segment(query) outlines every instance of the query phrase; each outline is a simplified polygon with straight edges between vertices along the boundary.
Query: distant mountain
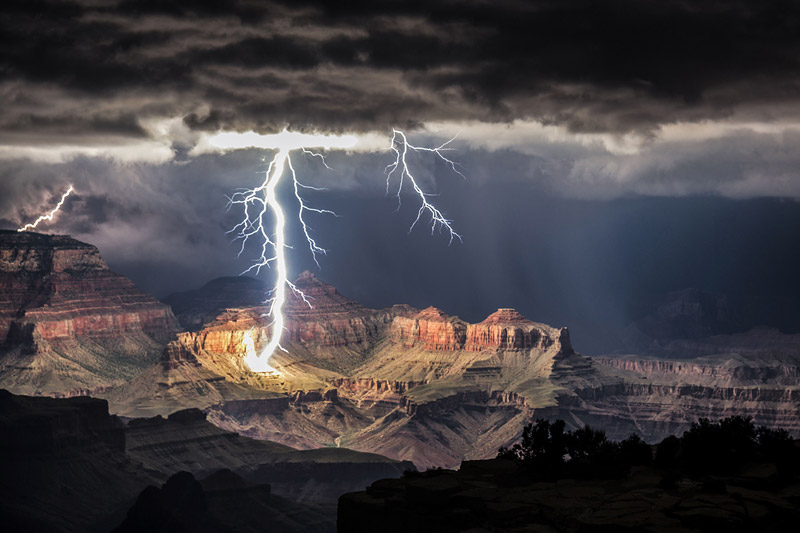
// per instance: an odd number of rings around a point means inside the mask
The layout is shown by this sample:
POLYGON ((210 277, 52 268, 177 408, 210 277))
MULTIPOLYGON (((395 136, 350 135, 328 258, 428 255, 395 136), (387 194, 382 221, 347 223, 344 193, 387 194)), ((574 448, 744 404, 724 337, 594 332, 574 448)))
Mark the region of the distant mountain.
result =
POLYGON ((266 293, 268 289, 262 281, 246 276, 216 278, 198 289, 170 294, 161 300, 171 307, 175 315, 183 328, 188 331, 197 331, 204 325, 211 321, 227 308, 248 307, 255 307, 263 304, 267 297, 266 293))
POLYGON ((136 288, 131 281, 110 271, 96 248, 66 236, 0 231, 0 385, 21 393, 73 395, 106 388, 126 382, 157 360, 165 345, 180 328, 169 308, 136 288))

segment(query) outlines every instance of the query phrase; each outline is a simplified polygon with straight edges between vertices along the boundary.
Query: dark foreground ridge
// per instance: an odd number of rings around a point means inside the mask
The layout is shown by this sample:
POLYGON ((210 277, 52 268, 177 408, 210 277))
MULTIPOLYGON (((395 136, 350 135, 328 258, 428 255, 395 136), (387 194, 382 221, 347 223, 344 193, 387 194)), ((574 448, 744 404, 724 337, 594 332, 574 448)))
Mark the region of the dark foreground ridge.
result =
POLYGON ((299 451, 273 442, 251 439, 214 427, 199 409, 182 410, 167 417, 123 421, 109 414, 106 400, 83 397, 64 399, 18 396, 0 389, 0 531, 50 532, 73 531, 107 532, 112 531, 223 531, 252 532, 268 530, 290 532, 332 532, 335 528, 336 501, 342 493, 362 489, 376 479, 399 475, 412 464, 393 461, 381 456, 340 448, 299 451))
POLYGON ((491 460, 463 462, 459 471, 439 470, 407 474, 401 479, 375 481, 366 491, 344 495, 339 499, 338 528, 339 533, 368 531, 371 524, 381 523, 382 532, 531 531, 778 531, 800 520, 800 447, 785 431, 756 428, 748 418, 732 417, 713 423, 703 418, 680 437, 669 437, 656 446, 648 446, 634 436, 619 443, 607 440, 603 432, 587 428, 565 432, 563 420, 552 423, 542 420, 526 428, 522 442, 491 460))

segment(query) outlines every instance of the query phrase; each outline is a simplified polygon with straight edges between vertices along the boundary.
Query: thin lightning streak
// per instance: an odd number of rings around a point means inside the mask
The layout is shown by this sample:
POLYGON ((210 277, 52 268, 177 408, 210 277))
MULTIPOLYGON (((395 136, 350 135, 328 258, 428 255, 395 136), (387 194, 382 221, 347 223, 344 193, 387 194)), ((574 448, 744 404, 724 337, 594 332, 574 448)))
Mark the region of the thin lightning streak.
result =
POLYGON ((409 229, 410 233, 420 220, 423 214, 427 211, 431 218, 431 234, 435 233, 437 227, 446 229, 449 233, 449 245, 456 238, 463 243, 461 235, 452 228, 452 220, 447 219, 440 210, 428 201, 429 194, 425 193, 420 187, 408 167, 407 156, 409 149, 418 152, 430 152, 435 154, 447 164, 455 172, 464 178, 464 176, 457 168, 455 162, 445 156, 442 152, 451 149, 446 147, 455 139, 450 140, 435 148, 417 147, 409 143, 405 134, 395 129, 391 140, 390 149, 395 155, 395 161, 386 166, 386 189, 388 193, 392 176, 397 170, 399 174, 399 183, 396 195, 399 210, 401 203, 401 193, 403 189, 405 179, 409 180, 414 191, 420 199, 421 204, 416 217, 409 229))
POLYGON ((56 206, 48 214, 40 216, 37 220, 32 223, 27 224, 21 227, 16 231, 23 232, 32 229, 36 228, 38 224, 46 220, 51 221, 61 208, 67 198, 74 190, 73 185, 70 184, 66 192, 62 196, 60 200, 56 206))
MULTIPOLYGON (((327 250, 319 247, 314 239, 310 236, 308 227, 304 219, 303 215, 305 211, 309 211, 321 214, 330 214, 339 217, 336 213, 330 210, 313 208, 306 205, 299 191, 300 187, 320 190, 322 189, 307 186, 300 183, 297 178, 295 170, 290 159, 288 159, 288 165, 293 179, 294 193, 300 207, 298 217, 311 253, 314 261, 319 269, 320 265, 316 253, 327 254, 327 250)), ((321 158, 324 166, 329 169, 322 155, 311 152, 303 148, 304 153, 321 158)), ((300 293, 297 289, 293 289, 297 292, 300 293)))
MULTIPOLYGON (((254 272, 258 275, 263 267, 275 267, 276 275, 275 286, 269 291, 268 310, 265 316, 271 318, 271 334, 269 342, 259 355, 255 354, 253 340, 249 333, 245 340, 245 362, 253 372, 277 372, 268 362, 277 349, 285 351, 280 342, 285 326, 284 308, 287 287, 300 297, 308 306, 312 307, 308 297, 289 280, 284 249, 289 248, 285 240, 286 217, 277 197, 276 189, 283 175, 287 173, 291 176, 294 194, 299 207, 298 219, 313 259, 319 268, 318 255, 328 253, 312 237, 304 215, 308 213, 338 215, 333 211, 311 207, 305 202, 300 189, 320 191, 325 189, 302 184, 299 180, 290 156, 291 151, 301 149, 304 154, 319 158, 324 166, 330 170, 323 155, 311 151, 299 144, 294 144, 289 140, 296 134, 285 131, 277 136, 287 141, 277 151, 268 166, 263 183, 256 188, 240 190, 229 197, 229 209, 234 205, 242 205, 244 213, 243 219, 228 232, 236 235, 234 239, 242 241, 237 256, 242 254, 251 238, 260 241, 260 254, 254 263, 241 274, 254 272), (274 219, 274 233, 268 233, 265 217, 271 214, 274 219)), ((455 163, 444 155, 453 139, 435 148, 418 147, 410 144, 404 133, 394 129, 390 147, 396 156, 395 161, 386 167, 388 192, 392 175, 397 171, 400 181, 397 193, 398 205, 405 180, 409 181, 414 191, 421 200, 421 206, 416 217, 409 230, 413 229, 425 212, 430 213, 433 233, 437 227, 447 229, 450 235, 450 243, 456 238, 462 240, 461 236, 453 229, 452 224, 428 199, 429 195, 420 188, 409 169, 406 157, 409 150, 434 153, 463 178, 455 163)), ((224 134, 219 134, 220 142, 226 138, 224 134)))

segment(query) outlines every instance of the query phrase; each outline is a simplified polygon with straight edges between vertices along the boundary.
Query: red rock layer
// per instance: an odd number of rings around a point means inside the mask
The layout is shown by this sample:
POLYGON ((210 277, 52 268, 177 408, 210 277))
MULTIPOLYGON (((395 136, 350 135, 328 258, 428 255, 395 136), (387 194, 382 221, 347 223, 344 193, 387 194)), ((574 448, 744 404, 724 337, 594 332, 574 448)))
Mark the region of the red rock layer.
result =
POLYGON ((567 352, 571 352, 567 330, 560 330, 530 321, 514 309, 502 308, 497 311, 478 324, 469 324, 456 317, 450 317, 437 308, 430 307, 411 317, 404 316, 395 318, 392 325, 391 336, 393 342, 407 347, 419 346, 432 351, 451 351, 456 350, 479 351, 486 349, 518 350, 545 349, 559 341, 567 352))
POLYGON ((387 310, 373 310, 343 296, 332 286, 319 280, 310 271, 305 271, 295 280, 294 285, 305 295, 307 302, 294 293, 289 296, 285 307, 287 332, 284 337, 287 341, 292 341, 319 346, 345 346, 372 342, 391 322, 395 316, 408 314, 417 311, 407 306, 396 306, 387 310))
MULTIPOLYGON (((293 284, 305 294, 308 304, 297 294, 289 293, 284 309, 286 320, 282 344, 289 346, 293 343, 301 344, 316 354, 317 348, 338 347, 351 347, 363 349, 373 344, 392 323, 393 319, 416 313, 416 309, 403 305, 381 310, 370 309, 341 295, 335 288, 319 280, 307 270, 293 284)), ((216 355, 235 355, 238 361, 243 352, 245 335, 250 329, 257 349, 265 345, 269 338, 268 319, 263 316, 267 311, 264 307, 227 309, 197 332, 182 333, 168 345, 162 356, 161 364, 166 368, 187 362, 196 363, 198 355, 202 354, 206 363, 216 355)))
POLYGON ((33 343, 35 338, 47 341, 56 341, 83 337, 96 338, 111 338, 141 331, 153 338, 165 341, 178 330, 178 325, 169 308, 136 288, 131 281, 110 271, 96 248, 68 237, 0 231, 0 341, 6 344, 33 343))
POLYGON ((421 345, 426 349, 436 351, 450 351, 462 349, 466 339, 467 323, 456 317, 450 317, 437 308, 431 306, 412 317, 396 317, 392 326, 393 339, 405 346, 421 345))

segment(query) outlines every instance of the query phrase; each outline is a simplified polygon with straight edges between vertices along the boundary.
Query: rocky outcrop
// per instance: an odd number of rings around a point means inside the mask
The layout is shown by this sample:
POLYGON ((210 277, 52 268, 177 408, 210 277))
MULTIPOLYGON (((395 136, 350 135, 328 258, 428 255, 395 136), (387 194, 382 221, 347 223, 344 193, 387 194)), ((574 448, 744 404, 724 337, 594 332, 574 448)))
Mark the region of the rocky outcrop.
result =
POLYGON ((456 317, 451 317, 434 307, 430 307, 411 317, 396 317, 392 325, 391 338, 393 342, 409 347, 415 346, 432 351, 450 351, 463 350, 472 351, 495 350, 515 350, 546 349, 559 341, 567 353, 572 350, 566 328, 559 330, 529 320, 514 309, 502 308, 490 315, 483 321, 477 324, 469 324, 456 317))
POLYGON ((0 236, 0 365, 0 384, 18 392, 60 394, 73 389, 90 389, 122 383, 155 361, 166 343, 179 328, 169 308, 136 288, 131 281, 110 271, 96 248, 68 237, 1 231, 0 236))
POLYGON ((467 331, 466 350, 477 351, 488 349, 517 350, 540 349, 545 350, 559 340, 562 345, 562 349, 568 353, 572 351, 566 328, 559 331, 553 328, 532 322, 515 310, 510 308, 501 308, 478 324, 470 325, 467 331))
POLYGON ((334 287, 319 280, 310 271, 305 271, 295 280, 294 285, 305 295, 307 302, 293 293, 286 303, 285 311, 287 316, 286 337, 287 341, 320 347, 364 345, 374 342, 395 317, 405 315, 411 310, 405 306, 399 306, 379 311, 366 308, 360 304, 341 295, 334 287))
POLYGON ((468 324, 456 317, 449 317, 440 310, 432 306, 411 317, 396 317, 392 324, 391 338, 393 342, 401 343, 405 346, 420 346, 427 350, 440 351, 451 351, 463 349, 465 343, 468 324))

